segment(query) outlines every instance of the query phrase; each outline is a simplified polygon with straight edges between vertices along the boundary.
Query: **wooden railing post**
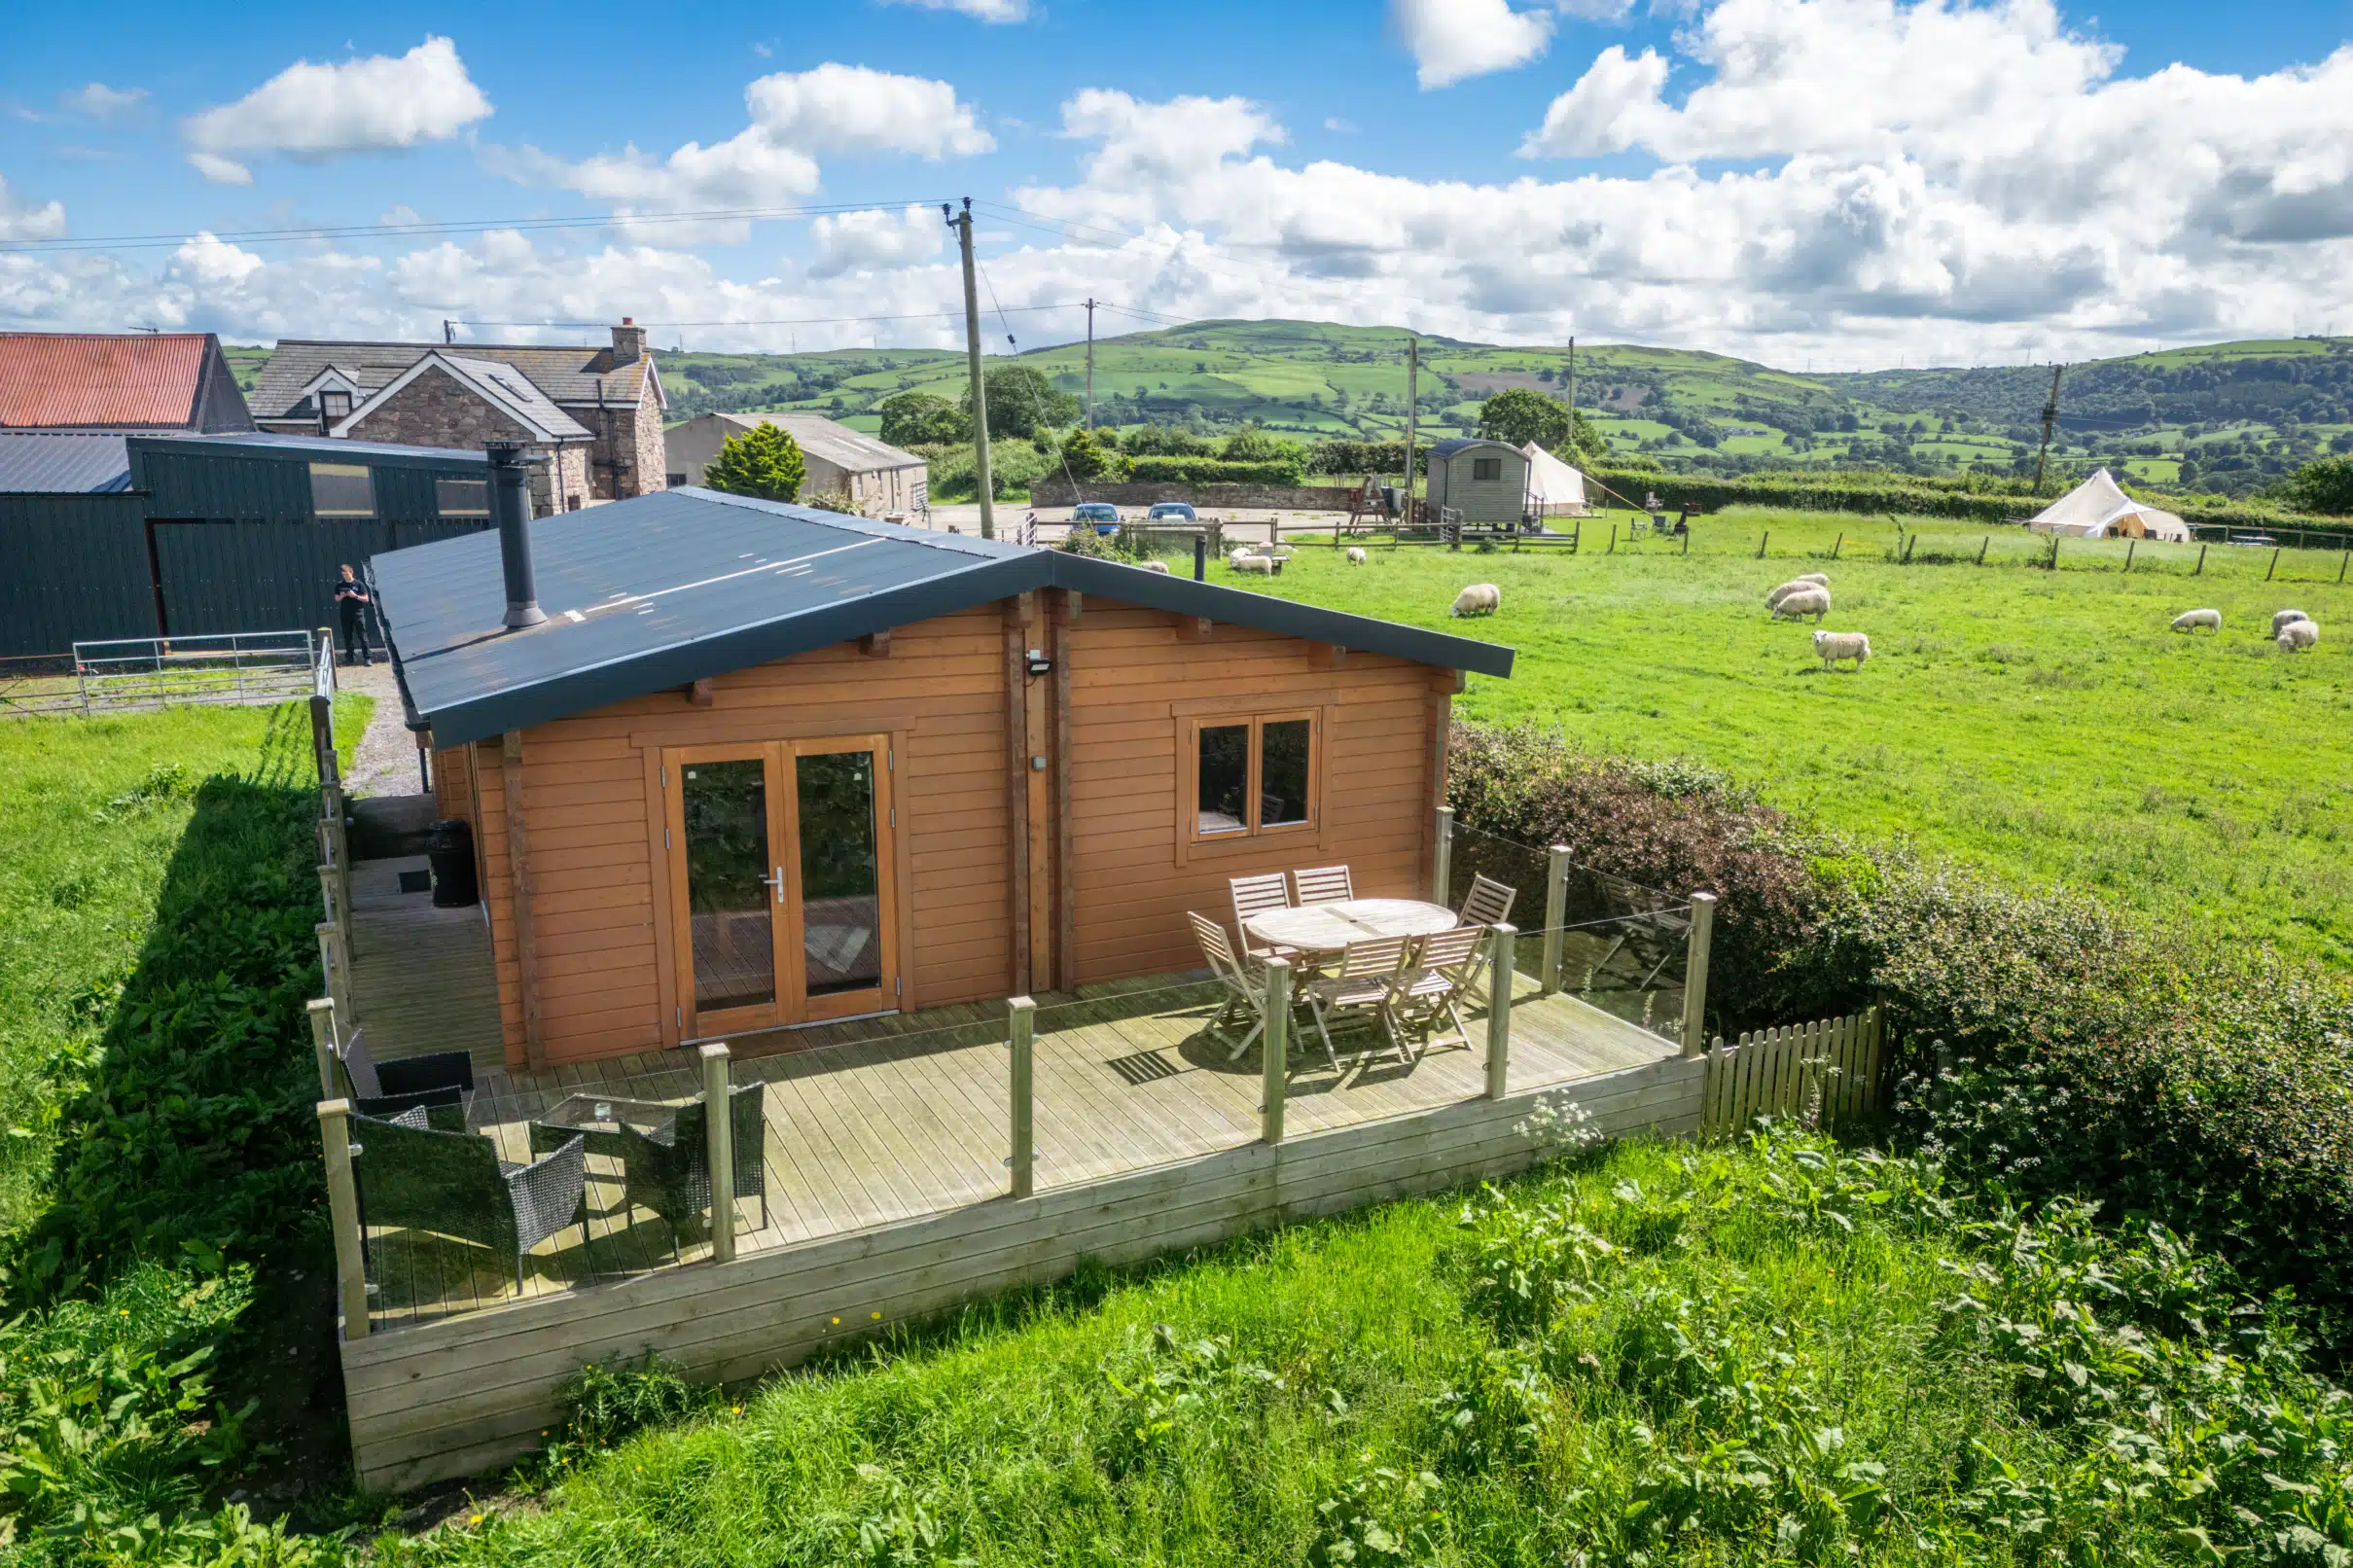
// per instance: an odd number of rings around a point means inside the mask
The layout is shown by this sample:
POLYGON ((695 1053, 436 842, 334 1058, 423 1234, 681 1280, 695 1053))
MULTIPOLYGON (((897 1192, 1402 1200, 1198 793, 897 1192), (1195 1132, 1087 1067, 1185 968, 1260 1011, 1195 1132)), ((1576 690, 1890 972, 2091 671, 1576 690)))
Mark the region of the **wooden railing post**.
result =
POLYGON ((1571 851, 1566 845, 1551 846, 1548 859, 1547 891, 1541 981, 1543 994, 1550 995, 1559 991, 1567 903, 1567 887, 1571 851))
POLYGON ((355 1020, 348 987, 348 950, 337 921, 321 921, 314 927, 319 942, 325 988, 335 1007, 339 1027, 348 1028, 355 1020))
POLYGON ((1704 891, 1693 893, 1680 1053, 1687 1057, 1700 1054, 1703 1039, 1709 958, 1716 895, 1704 891))
POLYGON ((340 1094, 336 1080, 337 1043, 334 1003, 329 998, 311 999, 306 1006, 323 1099, 336 1099, 340 1094))
POLYGON ((1491 1100, 1504 1098, 1508 1091, 1512 1000, 1515 971, 1516 928, 1506 922, 1491 927, 1488 983, 1487 1051, 1485 1065, 1485 1096, 1491 1100))
POLYGON ((1010 1074, 1011 1194, 1016 1198, 1027 1198, 1034 1193, 1034 1101, 1033 1050, 1035 1000, 1025 995, 1008 999, 1011 1056, 1010 1074))
POLYGON ((711 1211, 710 1236, 714 1263, 731 1263, 734 1257, 735 1203, 731 1103, 730 1088, 730 1048, 724 1043, 706 1043, 697 1048, 702 1070, 711 1211))
POLYGON ((1450 857, 1454 813, 1450 806, 1441 804, 1436 810, 1432 893, 1432 902, 1450 908, 1450 857))
POLYGON ((364 1260, 348 1122, 350 1103, 343 1098, 330 1098, 317 1105, 327 1176, 342 1331, 347 1340, 365 1337, 370 1330, 364 1260))
POLYGON ((1262 1139, 1268 1144, 1281 1144, 1285 1134, 1285 1105, 1293 976, 1289 960, 1274 955, 1266 961, 1265 1027, 1262 1077, 1262 1139))

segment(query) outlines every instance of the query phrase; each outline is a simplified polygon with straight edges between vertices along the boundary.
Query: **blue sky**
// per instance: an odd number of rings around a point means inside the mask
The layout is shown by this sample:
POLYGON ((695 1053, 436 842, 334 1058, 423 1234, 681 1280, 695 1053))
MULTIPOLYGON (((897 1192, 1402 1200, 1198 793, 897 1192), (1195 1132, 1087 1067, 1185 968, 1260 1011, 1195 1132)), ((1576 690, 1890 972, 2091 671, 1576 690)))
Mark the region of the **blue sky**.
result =
MULTIPOLYGON (((336 18, 315 7, 114 6, 103 28, 57 7, 14 13, 0 82, 0 326, 201 326, 252 340, 291 335, 426 335, 442 317, 543 323, 634 315, 699 347, 950 341, 952 320, 771 327, 803 318, 944 313, 957 290, 933 224, 904 204, 966 193, 980 198, 990 284, 1007 306, 1060 305, 1090 293, 1160 316, 1289 314, 1396 323, 1499 340, 1636 339, 1818 364, 2002 359, 2329 328, 2353 269, 2353 6, 2142 4, 2120 12, 1872 0, 1729 0, 1658 6, 1610 0, 1394 0, 1393 5, 1123 6, 1055 0, 960 0, 970 11, 861 0, 781 10, 560 6, 383 6, 336 18), (358 224, 601 220, 662 215, 635 226, 269 241, 196 236, 358 224), (680 224, 666 215, 752 206, 835 208, 821 220, 680 224), (122 234, 165 236, 158 245, 66 248, 122 234)), ((1016 318, 1033 342, 1077 329, 1066 307, 1016 318)))

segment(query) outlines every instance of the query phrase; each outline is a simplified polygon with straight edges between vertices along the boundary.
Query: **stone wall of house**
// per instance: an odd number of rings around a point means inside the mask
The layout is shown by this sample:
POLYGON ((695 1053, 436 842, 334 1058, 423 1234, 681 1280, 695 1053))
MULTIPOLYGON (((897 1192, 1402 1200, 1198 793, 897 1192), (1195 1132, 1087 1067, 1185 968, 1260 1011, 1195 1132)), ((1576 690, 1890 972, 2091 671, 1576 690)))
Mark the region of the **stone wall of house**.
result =
POLYGON ((650 384, 640 405, 565 405, 564 410, 597 436, 589 466, 589 481, 595 500, 624 499, 666 488, 666 460, 659 403, 652 397, 650 384))
MULTIPOLYGON (((349 429, 351 439, 411 445, 481 450, 487 442, 527 440, 530 431, 440 370, 430 367, 349 429)), ((546 516, 556 510, 556 470, 560 466, 564 498, 573 507, 588 493, 589 470, 585 446, 554 448, 535 444, 534 452, 554 451, 554 462, 532 465, 529 471, 533 516, 546 516)))
POLYGON ((660 404, 654 390, 650 370, 640 403, 626 417, 636 483, 633 493, 649 493, 666 488, 666 458, 660 404))

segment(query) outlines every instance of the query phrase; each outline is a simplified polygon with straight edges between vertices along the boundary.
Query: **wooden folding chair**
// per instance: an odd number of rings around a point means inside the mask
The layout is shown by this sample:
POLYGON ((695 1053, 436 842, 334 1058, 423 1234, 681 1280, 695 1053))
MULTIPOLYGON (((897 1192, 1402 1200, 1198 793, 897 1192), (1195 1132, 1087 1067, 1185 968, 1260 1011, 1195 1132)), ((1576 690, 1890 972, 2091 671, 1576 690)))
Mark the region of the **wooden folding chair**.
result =
POLYGON ((1458 913, 1463 926, 1490 926, 1507 921, 1516 897, 1516 889, 1476 873, 1473 883, 1458 913))
POLYGON ((1291 900, 1285 873, 1277 872, 1263 874, 1229 878, 1236 930, 1245 955, 1258 961, 1269 956, 1297 957, 1295 950, 1279 945, 1254 944, 1247 927, 1249 918, 1267 910, 1291 908, 1291 900))
POLYGON ((1344 1012, 1373 1012, 1388 1041, 1399 1048, 1403 1059, 1410 1060, 1398 1035, 1390 1012, 1390 995, 1394 980, 1407 960, 1411 942, 1407 938, 1383 938, 1349 944, 1344 950, 1337 970, 1309 983, 1306 994, 1322 1042, 1337 1071, 1337 1060, 1329 1030, 1330 1015, 1344 1012))
POLYGON ((1488 934, 1484 927, 1465 926, 1418 939, 1408 959, 1392 982, 1387 1009, 1402 1032, 1425 1036, 1436 1029, 1442 1018, 1449 1019, 1466 1050, 1473 1045, 1456 1002, 1467 993, 1481 969, 1488 934))
POLYGON ((1209 1026, 1210 1033, 1231 1044, 1228 1024, 1245 1016, 1253 1021, 1250 1029, 1230 1051, 1229 1060, 1239 1058, 1265 1030, 1264 967, 1244 963, 1227 938, 1223 926, 1197 911, 1187 911, 1200 950, 1224 990, 1220 1011, 1209 1026))
POLYGON ((1344 901, 1354 898, 1349 868, 1340 866, 1295 871, 1292 874, 1298 905, 1303 907, 1344 901))

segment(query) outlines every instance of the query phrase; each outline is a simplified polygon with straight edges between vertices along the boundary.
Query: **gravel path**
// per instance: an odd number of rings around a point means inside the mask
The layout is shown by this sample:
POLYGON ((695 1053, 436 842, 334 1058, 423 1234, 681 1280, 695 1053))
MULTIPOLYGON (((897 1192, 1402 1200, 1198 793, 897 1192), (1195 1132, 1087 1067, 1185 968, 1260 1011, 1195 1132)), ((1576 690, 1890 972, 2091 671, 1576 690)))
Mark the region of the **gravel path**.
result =
POLYGON ((337 671, 340 689, 365 693, 375 698, 375 708, 358 746, 346 782, 347 792, 354 796, 414 794, 421 789, 414 739, 405 727, 399 693, 389 663, 380 659, 368 666, 340 665, 337 671))

